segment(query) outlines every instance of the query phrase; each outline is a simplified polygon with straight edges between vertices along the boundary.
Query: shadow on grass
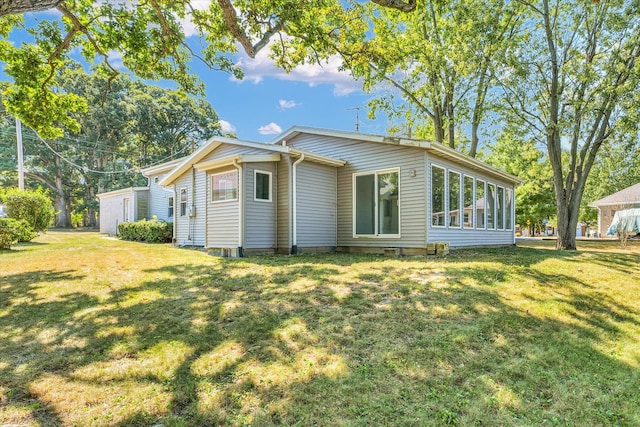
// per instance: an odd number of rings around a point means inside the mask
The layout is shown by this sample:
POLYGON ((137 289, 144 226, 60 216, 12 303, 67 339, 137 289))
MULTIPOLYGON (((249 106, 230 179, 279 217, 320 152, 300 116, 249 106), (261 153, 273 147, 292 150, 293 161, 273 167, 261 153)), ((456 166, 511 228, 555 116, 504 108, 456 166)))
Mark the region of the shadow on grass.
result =
MULTIPOLYGON (((72 270, 49 275, 44 271, 4 277, 0 291, 5 305, 0 305, 0 382, 4 388, 0 407, 27 411, 32 419, 47 425, 80 424, 117 425, 321 425, 568 424, 583 425, 636 424, 638 416, 638 366, 623 362, 602 347, 638 331, 640 314, 636 308, 594 291, 593 286, 565 273, 544 274, 534 268, 548 257, 573 262, 578 253, 509 248, 459 251, 446 260, 412 260, 346 255, 252 258, 240 260, 216 260, 208 265, 178 264, 139 273, 163 278, 113 290, 106 299, 80 293, 60 294, 52 301, 40 301, 31 285, 83 279, 72 270), (504 287, 526 280, 532 284, 520 294, 511 294, 504 287), (529 312, 528 306, 541 310, 550 304, 560 312, 559 316, 529 312)), ((626 257, 616 254, 602 265, 620 273, 616 259, 626 262, 626 257)))

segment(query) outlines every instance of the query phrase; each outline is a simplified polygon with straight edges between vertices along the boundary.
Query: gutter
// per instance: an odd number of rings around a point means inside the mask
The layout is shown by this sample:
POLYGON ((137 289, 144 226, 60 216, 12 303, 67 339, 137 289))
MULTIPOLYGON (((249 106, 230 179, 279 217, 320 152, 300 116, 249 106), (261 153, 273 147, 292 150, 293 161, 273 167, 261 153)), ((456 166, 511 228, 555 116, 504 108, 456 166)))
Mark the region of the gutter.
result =
POLYGON ((243 255, 244 228, 244 194, 242 174, 242 167, 238 163, 238 159, 234 157, 232 164, 238 171, 238 207, 239 211, 238 216, 238 224, 239 228, 238 235, 238 248, 237 246, 238 254, 237 252, 238 257, 242 257, 243 255))
POLYGON ((295 161, 292 165, 292 215, 293 219, 292 224, 292 254, 297 254, 297 165, 303 162, 306 154, 302 153, 299 159, 295 161))

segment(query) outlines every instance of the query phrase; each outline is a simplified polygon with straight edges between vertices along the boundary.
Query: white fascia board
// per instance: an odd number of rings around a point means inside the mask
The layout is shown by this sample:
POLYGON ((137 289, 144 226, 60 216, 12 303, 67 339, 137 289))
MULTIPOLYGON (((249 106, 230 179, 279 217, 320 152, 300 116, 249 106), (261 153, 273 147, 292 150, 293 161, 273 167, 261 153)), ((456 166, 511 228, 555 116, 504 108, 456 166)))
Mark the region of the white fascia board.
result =
POLYGON ((199 171, 206 171, 234 164, 234 160, 238 163, 263 162, 275 162, 280 160, 280 154, 241 154, 212 160, 193 165, 193 167, 199 171))
POLYGON ((97 194, 96 197, 101 198, 103 198, 115 196, 129 194, 133 194, 134 192, 147 191, 149 190, 149 187, 130 187, 128 188, 121 189, 117 190, 114 190, 109 192, 101 193, 97 194))

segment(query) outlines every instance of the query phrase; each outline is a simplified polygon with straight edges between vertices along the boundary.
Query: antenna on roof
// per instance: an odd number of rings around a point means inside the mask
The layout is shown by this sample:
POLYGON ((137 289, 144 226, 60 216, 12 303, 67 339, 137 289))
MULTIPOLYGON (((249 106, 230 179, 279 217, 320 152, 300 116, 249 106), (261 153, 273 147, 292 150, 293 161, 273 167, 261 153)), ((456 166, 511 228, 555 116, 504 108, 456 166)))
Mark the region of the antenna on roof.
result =
POLYGON ((360 131, 359 111, 362 107, 349 107, 351 108, 346 108, 346 110, 355 110, 356 112, 355 133, 360 131))

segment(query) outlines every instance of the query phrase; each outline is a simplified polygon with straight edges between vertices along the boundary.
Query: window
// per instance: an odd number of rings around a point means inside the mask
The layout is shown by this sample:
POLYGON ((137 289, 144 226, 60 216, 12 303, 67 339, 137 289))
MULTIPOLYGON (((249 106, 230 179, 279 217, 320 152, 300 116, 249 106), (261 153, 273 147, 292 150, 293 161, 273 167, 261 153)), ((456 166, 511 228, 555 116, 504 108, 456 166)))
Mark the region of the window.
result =
POLYGON ((272 175, 271 172, 265 172, 254 170, 254 185, 255 189, 254 194, 254 201, 264 201, 271 202, 272 175))
POLYGON ((187 210, 188 196, 187 189, 188 188, 184 187, 180 189, 180 216, 186 216, 187 214, 187 210))
POLYGON ((451 171, 450 170, 448 174, 449 178, 449 227, 460 227, 461 223, 460 221, 461 219, 460 198, 460 180, 461 176, 458 172, 451 171))
POLYGON ((495 220, 496 204, 496 188, 495 184, 487 184, 487 228, 491 229, 495 229, 496 224, 495 220))
POLYGON ((445 169, 434 165, 431 166, 431 198, 432 226, 445 226, 445 169))
POLYGON ((237 170, 236 170, 226 172, 212 175, 211 180, 212 184, 212 202, 235 200, 237 199, 237 189, 238 185, 237 181, 237 170))
POLYGON ((497 229, 505 229, 505 212, 504 187, 498 187, 497 192, 497 229))
POLYGON ((354 175, 354 235, 385 236, 398 236, 400 231, 399 227, 400 223, 399 214, 399 171, 381 171, 372 173, 354 175))
POLYGON ((513 194, 513 190, 508 188, 506 189, 505 214, 505 229, 510 230, 512 229, 512 214, 513 198, 512 200, 513 194))
POLYGON ((484 229, 486 224, 486 220, 485 216, 486 212, 485 186, 485 182, 481 180, 476 180, 476 202, 475 206, 476 214, 476 228, 484 229))
POLYGON ((168 216, 169 218, 173 217, 174 213, 174 197, 169 197, 168 202, 168 216))
POLYGON ((465 175, 463 181, 463 204, 464 208, 463 227, 466 228, 474 228, 474 223, 473 221, 474 217, 473 213, 474 211, 474 178, 469 176, 465 175))

